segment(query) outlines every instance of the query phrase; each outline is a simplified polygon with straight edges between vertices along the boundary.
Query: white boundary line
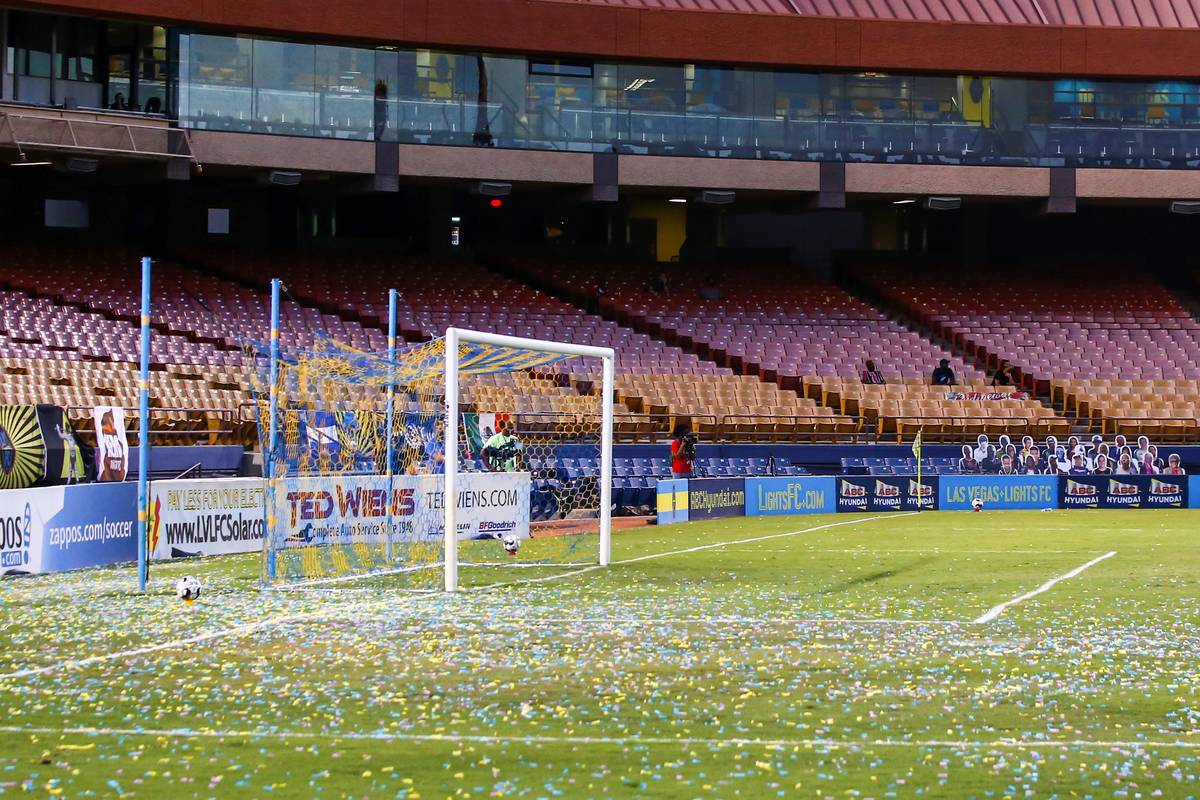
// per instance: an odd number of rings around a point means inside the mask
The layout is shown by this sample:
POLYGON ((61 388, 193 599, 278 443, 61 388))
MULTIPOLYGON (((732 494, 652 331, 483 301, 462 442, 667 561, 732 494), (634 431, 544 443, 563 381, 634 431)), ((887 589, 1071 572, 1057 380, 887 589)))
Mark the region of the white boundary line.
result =
POLYGON ((630 564, 653 559, 757 542, 785 538, 842 526, 868 522, 883 519, 893 519, 915 515, 918 511, 897 513, 893 512, 867 517, 859 517, 812 527, 805 529, 765 535, 737 540, 706 544, 662 553, 654 553, 627 559, 616 560, 612 561, 612 565, 630 564))
POLYGON ((1006 601, 990 609, 974 621, 975 625, 989 622, 996 618, 1008 608, 1047 591, 1061 581, 1075 577, 1091 567, 1107 559, 1116 555, 1116 551, 1110 551, 1067 572, 1049 580, 1033 590, 1006 601))
POLYGON ((626 746, 660 745, 732 747, 806 747, 855 750, 870 748, 897 748, 1006 749, 1030 750, 1045 749, 1133 749, 1142 751, 1156 748, 1188 750, 1200 750, 1200 741, 1172 740, 1168 741, 1000 739, 992 740, 852 739, 848 740, 813 738, 751 738, 562 736, 523 734, 499 735, 437 733, 429 734, 378 732, 340 732, 172 729, 80 727, 38 727, 0 726, 0 733, 37 735, 122 736, 211 739, 250 739, 361 740, 391 742, 406 742, 498 744, 593 744, 626 746))
POLYGON ((78 659, 65 661, 39 667, 28 668, 0 675, 0 680, 11 679, 43 674, 64 669, 73 669, 132 656, 141 655, 173 649, 229 636, 240 636, 270 627, 326 615, 322 613, 306 613, 270 619, 226 629, 221 629, 198 635, 157 644, 78 659))
MULTIPOLYGON (((167 650, 230 636, 241 636, 271 627, 319 617, 337 617, 328 612, 310 612, 304 614, 288 615, 157 644, 72 660, 0 674, 0 680, 21 678, 69 669, 76 669, 94 664, 167 650)), ((869 517, 860 517, 798 530, 726 542, 711 543, 678 550, 656 553, 612 562, 613 565, 626 564, 717 548, 722 546, 789 537, 841 526, 912 515, 918 512, 891 513, 869 517)), ((599 564, 553 575, 528 578, 467 588, 463 592, 483 592, 502 587, 549 582, 601 569, 599 564)), ((417 599, 441 596, 437 594, 413 595, 417 599)), ((360 606, 353 609, 349 616, 365 610, 360 606)), ((366 576, 354 576, 359 579, 366 576)))

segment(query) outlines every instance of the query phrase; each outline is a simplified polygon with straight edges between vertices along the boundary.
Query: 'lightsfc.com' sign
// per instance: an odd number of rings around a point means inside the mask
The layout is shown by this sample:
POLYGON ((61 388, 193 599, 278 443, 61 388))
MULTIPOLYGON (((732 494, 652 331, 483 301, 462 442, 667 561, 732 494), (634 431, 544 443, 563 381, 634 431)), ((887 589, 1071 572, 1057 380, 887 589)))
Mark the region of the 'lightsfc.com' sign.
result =
POLYGON ((831 513, 837 511, 836 492, 836 479, 831 477, 769 477, 765 478, 750 478, 745 480, 745 512, 746 516, 771 515, 787 515, 821 513, 831 513))

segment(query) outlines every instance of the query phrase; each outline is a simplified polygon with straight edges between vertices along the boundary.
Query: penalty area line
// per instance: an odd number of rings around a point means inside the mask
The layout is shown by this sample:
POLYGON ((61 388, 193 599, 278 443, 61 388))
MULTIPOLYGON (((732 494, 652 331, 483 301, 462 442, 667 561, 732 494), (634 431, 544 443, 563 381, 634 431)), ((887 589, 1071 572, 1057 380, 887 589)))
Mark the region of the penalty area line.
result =
POLYGON ((720 548, 791 537, 827 529, 885 519, 891 519, 914 515, 919 512, 891 513, 824 524, 804 529, 733 540, 717 542, 665 552, 648 554, 636 557, 612 561, 612 565, 621 565, 720 548))
POLYGON ((1060 582, 1077 576, 1091 567, 1103 561, 1116 555, 1116 551, 1110 551, 1044 583, 1035 589, 999 604, 990 609, 974 621, 975 624, 982 624, 992 621, 1007 609, 1047 591, 1060 582))
POLYGON ((513 733, 504 735, 439 733, 427 734, 379 731, 369 732, 332 732, 260 730, 225 730, 178 728, 34 727, 0 726, 0 733, 45 736, 103 736, 206 739, 238 739, 350 741, 357 740, 388 742, 465 743, 489 745, 530 744, 558 744, 632 746, 659 745, 730 747, 802 747, 856 750, 879 748, 1012 749, 1016 750, 1131 749, 1142 751, 1154 749, 1200 750, 1200 741, 1170 740, 1163 741, 1066 739, 1062 740, 1028 739, 965 740, 931 739, 742 738, 607 736, 562 736, 513 733))

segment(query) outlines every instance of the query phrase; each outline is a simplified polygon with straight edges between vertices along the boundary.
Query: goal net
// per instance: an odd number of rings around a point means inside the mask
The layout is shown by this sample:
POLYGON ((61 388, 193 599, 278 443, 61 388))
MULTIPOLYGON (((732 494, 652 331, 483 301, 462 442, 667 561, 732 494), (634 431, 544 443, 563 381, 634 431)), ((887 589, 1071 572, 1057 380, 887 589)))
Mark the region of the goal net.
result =
POLYGON ((494 570, 608 563, 610 534, 612 350, 449 329, 445 337, 383 353, 361 352, 333 339, 320 339, 310 348, 298 349, 258 342, 247 346, 264 462, 264 544, 261 578, 268 584, 331 582, 385 574, 408 585, 457 589, 460 569, 479 568, 480 576, 494 570))

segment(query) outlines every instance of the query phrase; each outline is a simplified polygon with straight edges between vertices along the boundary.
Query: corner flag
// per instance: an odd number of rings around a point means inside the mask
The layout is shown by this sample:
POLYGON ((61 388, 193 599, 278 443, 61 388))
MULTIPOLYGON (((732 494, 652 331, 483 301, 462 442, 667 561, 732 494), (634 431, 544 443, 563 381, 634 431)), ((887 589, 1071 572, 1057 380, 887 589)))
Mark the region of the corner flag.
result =
POLYGON ((922 510, 923 504, 922 456, 922 437, 923 427, 919 429, 912 445, 912 451, 917 463, 916 469, 917 477, 917 493, 916 502, 918 511, 922 510))

